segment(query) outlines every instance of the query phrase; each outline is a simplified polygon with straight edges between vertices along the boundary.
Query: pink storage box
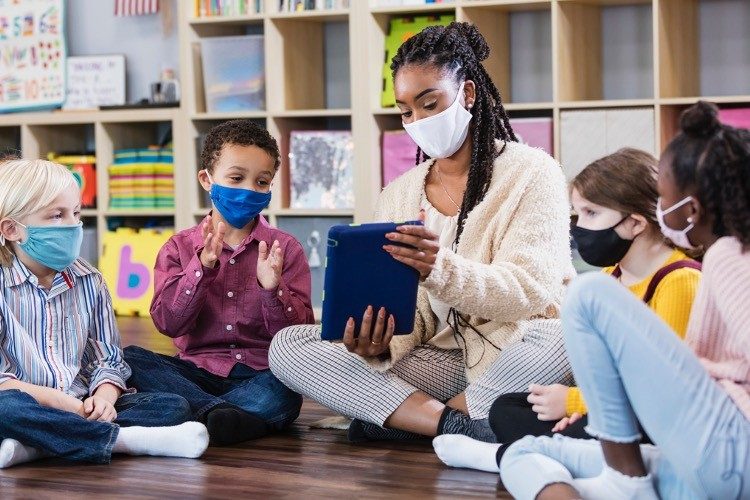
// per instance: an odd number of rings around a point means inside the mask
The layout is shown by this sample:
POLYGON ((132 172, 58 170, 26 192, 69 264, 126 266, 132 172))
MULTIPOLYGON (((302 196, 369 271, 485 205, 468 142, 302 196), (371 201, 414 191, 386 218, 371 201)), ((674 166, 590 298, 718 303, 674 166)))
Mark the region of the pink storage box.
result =
POLYGON ((727 109, 721 109, 719 113, 719 118, 722 123, 738 128, 750 129, 750 108, 731 108, 727 109))
POLYGON ((382 141, 382 184, 384 188, 392 181, 415 166, 417 146, 407 133, 403 130, 395 131, 384 131, 382 141))
POLYGON ((554 153, 553 148, 553 123, 552 118, 541 117, 539 118, 519 118, 510 120, 511 125, 519 141, 533 147, 540 148, 547 152, 552 157, 554 153))

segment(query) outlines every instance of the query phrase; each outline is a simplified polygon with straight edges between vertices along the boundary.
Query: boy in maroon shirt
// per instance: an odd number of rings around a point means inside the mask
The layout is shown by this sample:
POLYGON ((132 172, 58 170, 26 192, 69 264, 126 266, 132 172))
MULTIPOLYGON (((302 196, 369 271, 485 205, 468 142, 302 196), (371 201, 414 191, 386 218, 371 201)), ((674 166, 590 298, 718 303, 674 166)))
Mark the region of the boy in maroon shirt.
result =
POLYGON ((206 424, 213 444, 231 444, 259 437, 288 426, 298 417, 302 398, 283 385, 268 369, 268 350, 273 336, 284 327, 315 322, 310 300, 311 276, 303 248, 293 237, 271 226, 260 213, 271 201, 271 184, 281 160, 277 144, 267 131, 247 120, 233 120, 214 127, 207 136, 201 155, 202 169, 198 175, 201 186, 211 194, 213 210, 200 224, 174 235, 159 252, 155 267, 155 292, 151 307, 152 318, 159 331, 172 338, 179 352, 176 358, 160 355, 138 347, 125 348, 125 359, 134 372, 128 384, 143 392, 169 392, 181 395, 190 403, 195 419, 206 424))

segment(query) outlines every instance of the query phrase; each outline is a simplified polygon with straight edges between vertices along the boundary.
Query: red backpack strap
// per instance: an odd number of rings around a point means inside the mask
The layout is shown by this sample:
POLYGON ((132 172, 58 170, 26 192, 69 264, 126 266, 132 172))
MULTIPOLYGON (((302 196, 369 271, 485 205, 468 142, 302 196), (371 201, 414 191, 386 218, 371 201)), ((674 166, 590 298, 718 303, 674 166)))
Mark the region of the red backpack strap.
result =
POLYGON ((702 265, 696 261, 691 259, 687 259, 674 262, 660 269, 655 273, 648 286, 647 290, 642 299, 645 303, 649 303, 653 297, 658 286, 667 275, 674 271, 685 268, 694 269, 700 271, 702 270, 702 265))

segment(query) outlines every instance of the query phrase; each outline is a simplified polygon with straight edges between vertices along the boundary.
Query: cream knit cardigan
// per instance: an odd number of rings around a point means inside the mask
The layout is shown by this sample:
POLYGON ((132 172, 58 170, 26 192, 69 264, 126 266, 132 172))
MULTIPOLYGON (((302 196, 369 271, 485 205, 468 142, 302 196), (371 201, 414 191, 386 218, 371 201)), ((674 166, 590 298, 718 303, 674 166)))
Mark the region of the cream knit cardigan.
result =
MULTIPOLYGON (((495 163, 490 187, 484 199, 468 214, 456 253, 447 247, 440 250, 433 271, 419 287, 415 328, 410 335, 395 336, 390 343, 390 359, 367 359, 377 371, 387 370, 417 346, 425 343, 436 335, 436 319, 429 304, 427 292, 454 307, 493 344, 501 349, 520 339, 536 320, 558 318, 565 284, 575 273, 572 265, 569 238, 569 203, 566 184, 560 165, 542 150, 510 141, 495 163)), ((376 221, 404 221, 418 219, 425 181, 434 160, 428 160, 401 176, 382 191, 377 204, 376 221)), ((460 340, 470 382, 483 375, 501 352, 469 328, 464 328, 465 347, 460 340)))

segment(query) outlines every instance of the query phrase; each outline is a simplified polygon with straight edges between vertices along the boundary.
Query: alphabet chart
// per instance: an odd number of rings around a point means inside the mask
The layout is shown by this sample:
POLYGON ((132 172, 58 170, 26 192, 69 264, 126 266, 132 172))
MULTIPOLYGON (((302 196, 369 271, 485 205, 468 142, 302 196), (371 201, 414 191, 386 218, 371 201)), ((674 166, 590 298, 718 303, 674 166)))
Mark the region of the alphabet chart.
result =
POLYGON ((65 62, 66 52, 64 36, 64 0, 0 0, 0 112, 15 111, 27 109, 56 107, 62 103, 65 97, 65 62))

